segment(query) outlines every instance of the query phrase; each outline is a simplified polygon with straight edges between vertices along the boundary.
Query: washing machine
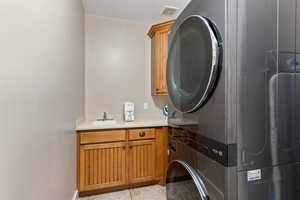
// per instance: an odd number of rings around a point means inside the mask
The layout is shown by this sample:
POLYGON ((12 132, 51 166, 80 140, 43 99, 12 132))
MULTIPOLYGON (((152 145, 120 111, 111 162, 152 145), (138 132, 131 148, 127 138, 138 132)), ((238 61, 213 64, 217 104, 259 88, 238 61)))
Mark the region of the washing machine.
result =
POLYGON ((300 199, 300 153, 300 109, 300 81, 298 55, 296 48, 298 38, 296 21, 300 20, 297 10, 297 0, 193 0, 181 14, 169 32, 169 51, 167 67, 167 84, 169 96, 169 110, 168 123, 170 128, 169 135, 169 141, 170 163, 167 178, 167 194, 168 200, 200 199, 205 200, 293 200, 300 199))

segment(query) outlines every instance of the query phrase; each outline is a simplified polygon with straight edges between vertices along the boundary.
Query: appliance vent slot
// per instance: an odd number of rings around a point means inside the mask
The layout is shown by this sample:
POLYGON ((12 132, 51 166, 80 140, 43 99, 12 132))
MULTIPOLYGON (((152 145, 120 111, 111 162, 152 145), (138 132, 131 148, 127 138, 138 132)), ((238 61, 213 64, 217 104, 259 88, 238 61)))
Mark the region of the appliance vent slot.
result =
POLYGON ((176 14, 179 9, 180 8, 169 6, 165 6, 163 11, 162 12, 162 16, 171 17, 172 17, 176 14))

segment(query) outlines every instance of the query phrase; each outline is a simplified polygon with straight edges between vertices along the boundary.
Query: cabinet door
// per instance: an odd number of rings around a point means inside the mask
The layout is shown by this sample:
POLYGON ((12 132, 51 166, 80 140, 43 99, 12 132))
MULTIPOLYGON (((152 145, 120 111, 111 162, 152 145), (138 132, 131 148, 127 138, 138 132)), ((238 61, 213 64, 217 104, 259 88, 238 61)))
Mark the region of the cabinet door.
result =
MULTIPOLYGON (((297 48, 298 62, 300 61, 300 55, 299 57, 300 51, 300 0, 297 0, 297 14, 296 18, 297 24, 297 29, 296 38, 297 44, 297 48)), ((298 66, 299 68, 299 65, 298 66)))
POLYGON ((155 94, 166 94, 167 92, 166 79, 166 68, 168 52, 168 29, 166 30, 159 31, 154 35, 152 46, 154 55, 153 64, 153 89, 155 94))
POLYGON ((279 49, 280 54, 294 54, 296 42, 295 43, 296 33, 296 25, 295 27, 296 21, 296 0, 285 0, 283 1, 279 1, 279 12, 278 16, 279 30, 278 28, 279 33, 278 37, 279 41, 279 49))
POLYGON ((155 140, 146 140, 144 141, 134 141, 129 143, 129 181, 131 184, 134 183, 138 183, 155 180, 155 140))
POLYGON ((79 181, 80 191, 87 191, 91 190, 102 189, 127 184, 126 169, 126 143, 119 142, 121 143, 94 144, 96 145, 81 145, 80 148, 79 181))
POLYGON ((156 177, 160 180, 160 184, 163 185, 165 185, 166 172, 168 164, 168 148, 167 150, 168 142, 168 129, 167 127, 163 127, 161 128, 156 128, 156 165, 155 169, 156 173, 156 177))
POLYGON ((283 1, 279 1, 278 30, 278 42, 279 40, 278 49, 278 71, 280 72, 287 73, 291 73, 295 72, 295 53, 297 36, 296 31, 296 18, 297 10, 296 6, 297 4, 296 0, 285 0, 283 1))

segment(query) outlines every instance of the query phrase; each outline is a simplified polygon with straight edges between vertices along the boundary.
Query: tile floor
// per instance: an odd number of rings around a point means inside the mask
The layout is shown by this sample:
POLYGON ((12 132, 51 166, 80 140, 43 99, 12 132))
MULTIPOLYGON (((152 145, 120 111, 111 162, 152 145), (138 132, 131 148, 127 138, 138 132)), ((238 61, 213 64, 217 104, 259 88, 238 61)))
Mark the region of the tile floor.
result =
POLYGON ((166 200, 166 194, 165 187, 162 187, 158 185, 154 185, 156 186, 151 186, 126 190, 118 192, 109 193, 95 196, 80 198, 80 200, 166 200))

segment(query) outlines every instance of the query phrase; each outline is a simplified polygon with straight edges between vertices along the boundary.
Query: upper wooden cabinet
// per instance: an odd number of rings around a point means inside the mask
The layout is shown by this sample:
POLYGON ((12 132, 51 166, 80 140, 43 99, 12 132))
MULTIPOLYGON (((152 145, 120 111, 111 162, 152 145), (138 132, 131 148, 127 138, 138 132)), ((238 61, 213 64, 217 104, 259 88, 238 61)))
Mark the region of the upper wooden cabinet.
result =
POLYGON ((166 22, 152 26, 148 34, 152 41, 151 44, 151 64, 152 68, 151 72, 152 86, 152 95, 156 95, 167 94, 166 75, 166 68, 168 52, 168 34, 171 27, 175 22, 175 20, 171 20, 166 22))

